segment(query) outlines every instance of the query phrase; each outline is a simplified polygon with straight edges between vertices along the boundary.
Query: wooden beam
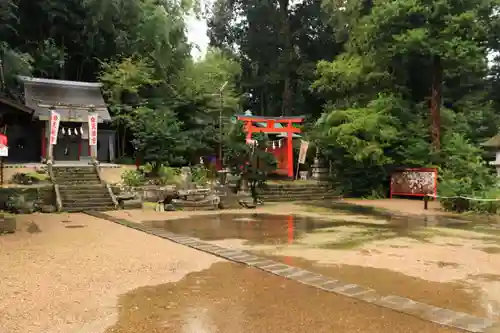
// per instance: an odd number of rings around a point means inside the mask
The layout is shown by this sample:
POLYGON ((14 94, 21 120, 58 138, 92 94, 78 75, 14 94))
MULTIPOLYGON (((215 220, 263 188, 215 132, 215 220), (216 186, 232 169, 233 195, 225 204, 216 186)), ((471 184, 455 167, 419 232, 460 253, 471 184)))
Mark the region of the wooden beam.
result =
POLYGON ((301 129, 293 127, 289 128, 285 127, 281 128, 266 128, 268 127, 262 128, 256 127, 252 127, 251 130, 252 133, 256 132, 267 133, 301 133, 301 129))

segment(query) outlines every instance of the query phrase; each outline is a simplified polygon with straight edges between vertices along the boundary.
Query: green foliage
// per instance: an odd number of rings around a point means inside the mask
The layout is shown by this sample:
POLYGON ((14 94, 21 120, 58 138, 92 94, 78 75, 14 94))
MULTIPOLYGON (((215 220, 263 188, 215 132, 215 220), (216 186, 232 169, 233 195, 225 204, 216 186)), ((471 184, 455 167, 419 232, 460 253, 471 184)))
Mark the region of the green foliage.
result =
POLYGON ((443 147, 443 151, 447 157, 442 164, 439 187, 439 195, 452 198, 440 200, 443 206, 447 210, 473 210, 483 212, 489 212, 499 206, 499 203, 487 201, 466 200, 459 198, 453 198, 459 196, 472 198, 495 199, 500 198, 500 188, 497 188, 497 180, 486 163, 481 157, 481 151, 474 146, 459 133, 448 133, 445 138, 443 147))
POLYGON ((162 185, 178 185, 180 182, 180 169, 162 165, 159 169, 158 173, 159 177, 159 184, 162 185))
POLYGON ((203 166, 202 165, 198 165, 191 168, 192 181, 196 184, 202 186, 207 184, 209 179, 209 170, 203 166))
POLYGON ((11 180, 13 184, 18 184, 29 185, 47 181, 49 180, 49 178, 47 174, 42 174, 35 172, 30 172, 28 173, 17 173, 13 175, 11 180))
POLYGON ((101 69, 100 80, 104 85, 104 89, 109 102, 116 106, 124 103, 125 94, 138 94, 142 88, 160 83, 160 81, 154 79, 154 70, 147 59, 137 56, 133 57, 127 57, 120 59, 101 63, 101 69))
POLYGON ((124 185, 131 187, 135 187, 139 186, 144 185, 146 181, 144 173, 137 170, 133 170, 129 169, 125 171, 124 171, 121 176, 122 182, 124 185))
POLYGON ((147 107, 139 107, 134 111, 133 120, 131 127, 135 137, 133 140, 134 145, 141 156, 143 161, 159 166, 161 164, 175 165, 185 163, 183 153, 186 149, 186 142, 181 131, 181 125, 177 120, 175 114, 170 110, 165 108, 161 108, 154 110, 147 107))

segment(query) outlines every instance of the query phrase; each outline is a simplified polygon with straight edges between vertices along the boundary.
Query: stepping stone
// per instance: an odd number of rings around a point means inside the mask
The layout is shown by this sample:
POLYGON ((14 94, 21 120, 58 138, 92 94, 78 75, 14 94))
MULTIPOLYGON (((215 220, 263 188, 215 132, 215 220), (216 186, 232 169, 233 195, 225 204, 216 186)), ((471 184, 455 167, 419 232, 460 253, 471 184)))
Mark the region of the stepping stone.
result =
POLYGON ((469 331, 470 332, 487 332, 487 328, 492 328, 496 323, 495 321, 488 319, 475 317, 470 315, 464 314, 464 315, 452 321, 448 325, 469 331))

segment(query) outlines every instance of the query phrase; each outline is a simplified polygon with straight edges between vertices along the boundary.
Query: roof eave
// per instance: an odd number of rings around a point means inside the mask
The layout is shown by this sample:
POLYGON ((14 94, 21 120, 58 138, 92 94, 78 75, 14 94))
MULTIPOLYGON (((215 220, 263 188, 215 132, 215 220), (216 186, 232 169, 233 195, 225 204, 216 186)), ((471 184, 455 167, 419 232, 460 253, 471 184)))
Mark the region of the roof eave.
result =
POLYGON ((42 85, 47 85, 58 86, 78 88, 100 88, 103 86, 102 83, 94 82, 80 82, 76 81, 58 80, 52 79, 36 78, 18 75, 17 78, 25 84, 42 85))

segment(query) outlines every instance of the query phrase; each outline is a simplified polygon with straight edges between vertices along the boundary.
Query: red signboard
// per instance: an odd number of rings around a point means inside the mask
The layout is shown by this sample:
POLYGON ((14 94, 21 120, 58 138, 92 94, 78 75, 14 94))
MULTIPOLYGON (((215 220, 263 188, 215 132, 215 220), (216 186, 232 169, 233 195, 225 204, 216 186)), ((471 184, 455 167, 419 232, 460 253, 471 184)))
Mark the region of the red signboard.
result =
POLYGON ((438 172, 436 168, 408 168, 398 170, 392 173, 390 187, 390 195, 391 199, 394 195, 405 196, 423 196, 430 195, 437 196, 437 184, 438 172))
POLYGON ((97 114, 89 114, 88 118, 89 130, 89 144, 90 146, 94 146, 97 145, 97 114))

